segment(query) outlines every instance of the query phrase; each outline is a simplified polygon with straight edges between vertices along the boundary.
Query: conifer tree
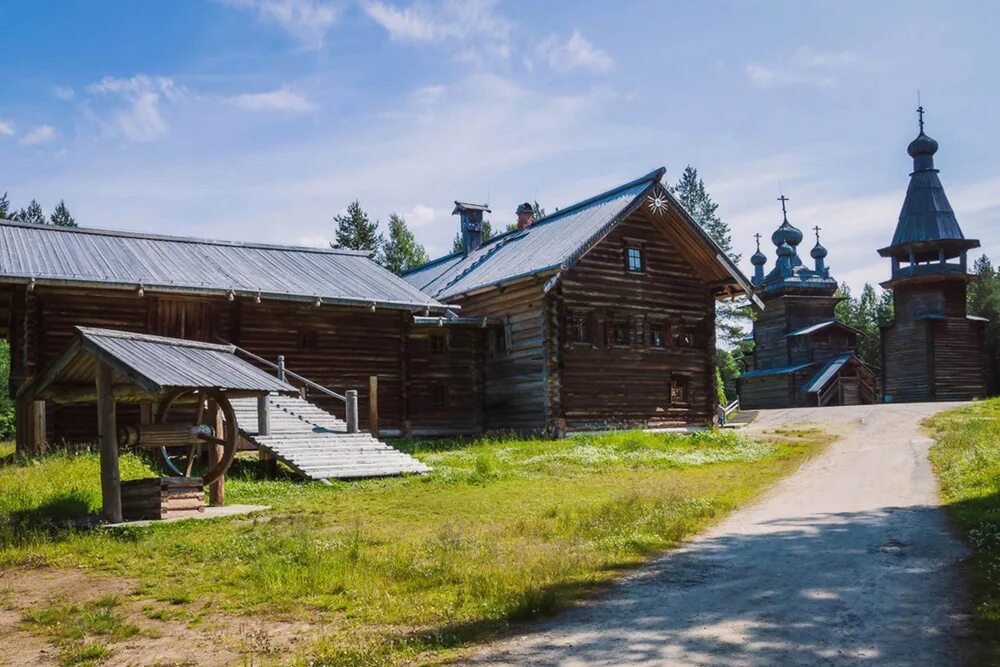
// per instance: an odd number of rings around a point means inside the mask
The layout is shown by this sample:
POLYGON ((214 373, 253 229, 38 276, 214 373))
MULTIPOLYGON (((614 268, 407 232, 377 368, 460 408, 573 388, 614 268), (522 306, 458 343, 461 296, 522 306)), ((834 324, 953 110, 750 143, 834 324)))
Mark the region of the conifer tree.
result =
POLYGON ((65 227, 77 227, 75 220, 70 213, 63 200, 61 200, 51 215, 49 220, 53 225, 65 227))
POLYGON ((8 219, 10 206, 6 191, 0 197, 0 219, 8 219))
POLYGON ((366 250, 373 253, 378 252, 384 240, 378 230, 378 221, 371 222, 368 215, 362 208, 358 200, 354 200, 348 206, 344 214, 334 216, 333 221, 336 226, 334 247, 358 250, 366 250))
POLYGON ((13 215, 11 219, 20 222, 43 225, 48 222, 40 205, 36 200, 32 199, 27 209, 23 208, 13 215))
POLYGON ((388 219, 389 235, 388 241, 383 246, 381 262, 384 267, 398 275, 408 270, 427 262, 428 257, 423 246, 417 243, 413 233, 408 228, 404 218, 393 212, 388 219))
POLYGON ((969 284, 967 300, 969 314, 986 318, 984 349, 984 366, 987 396, 1000 393, 1000 273, 992 264, 989 258, 984 254, 975 261, 973 268, 978 279, 969 284))

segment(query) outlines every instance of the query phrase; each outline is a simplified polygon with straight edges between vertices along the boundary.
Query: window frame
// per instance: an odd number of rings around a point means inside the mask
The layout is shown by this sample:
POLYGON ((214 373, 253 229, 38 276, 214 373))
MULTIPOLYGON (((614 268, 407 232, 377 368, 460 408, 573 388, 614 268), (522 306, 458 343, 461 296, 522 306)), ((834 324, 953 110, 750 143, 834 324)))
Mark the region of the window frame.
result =
POLYGON ((669 344, 669 326, 665 320, 649 320, 647 323, 647 347, 652 350, 666 350, 669 344), (659 334, 659 344, 654 344, 653 335, 657 330, 659 334))
POLYGON ((645 273, 646 269, 645 247, 642 244, 628 241, 625 244, 624 260, 626 272, 633 275, 640 275, 645 273), (633 268, 633 251, 638 261, 638 268, 633 268))
POLYGON ((431 355, 435 356, 447 354, 450 350, 450 337, 448 332, 434 332, 429 335, 429 350, 431 355), (439 346, 438 341, 442 341, 439 346))
POLYGON ((432 409, 446 409, 450 408, 450 391, 447 385, 440 383, 435 383, 430 385, 430 403, 432 409))
POLYGON ((672 375, 669 382, 670 405, 686 406, 690 404, 690 377, 682 375, 672 375), (680 399, 676 396, 681 393, 680 399))

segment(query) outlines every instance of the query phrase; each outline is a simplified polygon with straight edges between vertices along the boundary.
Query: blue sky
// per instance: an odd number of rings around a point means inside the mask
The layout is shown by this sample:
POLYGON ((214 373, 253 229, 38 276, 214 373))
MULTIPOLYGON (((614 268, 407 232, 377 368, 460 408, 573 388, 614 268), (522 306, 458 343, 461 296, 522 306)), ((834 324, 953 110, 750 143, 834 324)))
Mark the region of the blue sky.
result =
POLYGON ((921 90, 929 133, 941 143, 936 163, 966 236, 980 238, 988 255, 1000 260, 1000 150, 995 129, 1000 90, 999 3, 883 2, 803 2, 599 3, 361 0, 240 0, 165 2, 0 2, 4 39, 0 62, 0 185, 17 207, 36 197, 48 212, 63 197, 81 225, 283 243, 321 244, 332 237, 331 217, 356 196, 375 218, 401 212, 434 257, 447 250, 458 223, 450 214, 453 199, 489 200, 495 223, 511 222, 517 202, 536 199, 549 211, 665 165, 672 181, 689 162, 699 169, 733 231, 748 274, 753 232, 769 235, 780 220, 779 183, 789 197, 789 219, 803 229, 821 225, 834 276, 855 286, 887 278, 889 267, 874 251, 890 241, 911 165, 904 148, 916 133, 916 90, 921 90))

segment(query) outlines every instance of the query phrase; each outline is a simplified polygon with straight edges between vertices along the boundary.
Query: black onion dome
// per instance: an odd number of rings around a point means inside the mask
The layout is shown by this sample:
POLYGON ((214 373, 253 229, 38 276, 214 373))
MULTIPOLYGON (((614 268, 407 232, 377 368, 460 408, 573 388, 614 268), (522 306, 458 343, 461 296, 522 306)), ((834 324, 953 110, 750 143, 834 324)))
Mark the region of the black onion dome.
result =
POLYGON ((803 235, 801 231, 789 223, 786 219, 772 235, 771 239, 773 244, 779 247, 785 243, 793 247, 798 245, 803 240, 803 235))
POLYGON ((907 149, 908 154, 914 158, 921 156, 932 156, 938 151, 938 142, 921 131, 919 135, 910 143, 907 149))

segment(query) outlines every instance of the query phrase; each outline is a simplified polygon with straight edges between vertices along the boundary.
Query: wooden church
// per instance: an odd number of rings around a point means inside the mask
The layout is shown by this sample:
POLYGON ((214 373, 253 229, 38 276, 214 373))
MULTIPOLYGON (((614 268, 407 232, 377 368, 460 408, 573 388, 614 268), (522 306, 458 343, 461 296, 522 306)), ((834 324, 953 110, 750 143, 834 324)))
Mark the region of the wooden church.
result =
POLYGON ((923 107, 918 108, 920 133, 906 149, 913 160, 913 171, 891 243, 877 252, 892 260, 891 279, 881 284, 893 292, 894 320, 882 327, 883 389, 885 402, 906 402, 936 400, 966 400, 983 395, 984 383, 982 358, 985 320, 967 314, 966 288, 972 278, 967 271, 967 251, 980 246, 980 241, 964 237, 934 166, 938 143, 924 133, 923 107))
POLYGON ((765 308, 757 313, 753 328, 754 350, 747 369, 737 380, 741 408, 749 409, 862 404, 876 402, 877 382, 875 375, 855 354, 860 341, 860 332, 838 320, 834 309, 841 298, 836 295, 838 284, 824 264, 828 253, 819 240, 819 226, 815 227, 816 243, 810 252, 815 267, 807 267, 799 257, 798 248, 803 239, 803 233, 789 222, 785 205, 788 198, 781 196, 783 221, 771 237, 777 256, 776 266, 766 276, 763 270, 768 258, 761 252, 757 234, 757 250, 751 259, 754 269, 753 285, 765 308))

